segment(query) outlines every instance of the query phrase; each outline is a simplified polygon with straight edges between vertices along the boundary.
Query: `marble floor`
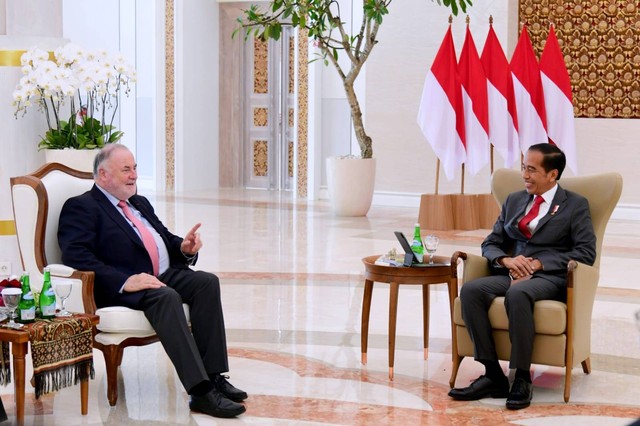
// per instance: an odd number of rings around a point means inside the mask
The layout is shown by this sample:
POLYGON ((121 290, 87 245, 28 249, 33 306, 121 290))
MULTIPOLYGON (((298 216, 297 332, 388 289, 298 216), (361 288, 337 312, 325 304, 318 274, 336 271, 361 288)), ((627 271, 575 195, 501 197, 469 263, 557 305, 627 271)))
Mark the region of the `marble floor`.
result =
MULTIPOLYGON (((421 315, 422 309, 420 287, 400 287, 394 381, 388 379, 388 288, 387 284, 375 284, 371 311, 368 363, 361 365, 360 324, 363 289, 363 257, 399 247, 392 231, 412 232, 418 208, 373 206, 367 218, 333 217, 325 201, 296 201, 290 193, 224 190, 206 193, 154 194, 149 195, 167 226, 181 236, 198 221, 204 245, 197 268, 217 273, 221 278, 231 368, 229 381, 250 393, 245 413, 237 419, 223 420, 189 412, 187 396, 160 344, 126 349, 119 378, 119 399, 116 407, 109 407, 106 396, 106 384, 103 355, 95 350, 96 379, 90 382, 89 414, 80 416, 79 387, 67 388, 36 400, 27 384, 26 425, 212 425, 223 424, 274 425, 371 425, 375 424, 482 425, 627 425, 640 417, 640 334, 633 314, 640 309, 640 284, 633 278, 640 269, 640 222, 611 221, 604 242, 600 284, 593 313, 592 334, 592 374, 585 375, 579 366, 573 370, 571 401, 563 403, 563 369, 534 365, 534 393, 532 407, 515 412, 504 409, 504 400, 487 399, 474 402, 454 402, 446 396, 451 367, 451 336, 446 285, 431 285, 429 358, 423 360, 421 315)), ((479 254, 479 245, 487 230, 436 233, 442 238, 438 254, 449 255, 458 249, 479 254)), ((464 359, 456 383, 463 386, 482 372, 474 360, 464 359)), ((14 421, 13 387, 0 388, 10 421, 14 421)))

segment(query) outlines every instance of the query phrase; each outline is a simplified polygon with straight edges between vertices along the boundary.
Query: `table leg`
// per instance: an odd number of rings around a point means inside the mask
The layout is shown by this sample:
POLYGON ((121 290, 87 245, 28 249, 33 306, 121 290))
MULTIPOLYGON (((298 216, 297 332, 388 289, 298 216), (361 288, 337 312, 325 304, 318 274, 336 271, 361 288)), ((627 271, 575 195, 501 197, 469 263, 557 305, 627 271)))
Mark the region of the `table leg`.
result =
POLYGON ((423 299, 423 340, 424 356, 424 360, 427 360, 428 356, 429 327, 430 298, 429 288, 430 289, 429 285, 426 284, 422 285, 423 299))
POLYGON ((22 343, 11 343, 14 368, 14 390, 16 409, 16 421, 18 425, 24 425, 25 395, 25 356, 28 351, 28 342, 22 343))
POLYGON ((390 285, 389 319, 389 379, 393 381, 394 369, 394 360, 395 344, 396 328, 397 310, 399 287, 399 283, 395 282, 391 282, 390 285))
POLYGON ((361 361, 363 365, 366 365, 367 361, 368 335, 369 321, 373 287, 373 281, 365 280, 365 286, 364 290, 362 311, 361 328, 361 361))
POLYGON ((87 415, 88 411, 88 394, 89 380, 88 378, 84 380, 81 380, 80 384, 81 402, 81 414, 83 415, 87 415))

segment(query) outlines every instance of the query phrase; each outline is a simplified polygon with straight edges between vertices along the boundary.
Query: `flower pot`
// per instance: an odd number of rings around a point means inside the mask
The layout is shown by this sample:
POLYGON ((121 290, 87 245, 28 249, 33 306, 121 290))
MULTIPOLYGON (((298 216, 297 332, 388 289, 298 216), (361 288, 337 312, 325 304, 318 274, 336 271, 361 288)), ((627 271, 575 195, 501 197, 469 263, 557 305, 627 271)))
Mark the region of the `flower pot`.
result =
POLYGON ((335 215, 342 216, 366 216, 370 208, 372 200, 375 183, 375 171, 376 163, 374 159, 349 158, 331 157, 327 159, 327 173, 328 189, 332 210, 335 215))
POLYGON ((87 172, 93 172, 93 162, 98 150, 96 149, 87 149, 79 150, 67 148, 66 149, 56 150, 45 149, 45 159, 47 163, 56 162, 77 170, 87 172))

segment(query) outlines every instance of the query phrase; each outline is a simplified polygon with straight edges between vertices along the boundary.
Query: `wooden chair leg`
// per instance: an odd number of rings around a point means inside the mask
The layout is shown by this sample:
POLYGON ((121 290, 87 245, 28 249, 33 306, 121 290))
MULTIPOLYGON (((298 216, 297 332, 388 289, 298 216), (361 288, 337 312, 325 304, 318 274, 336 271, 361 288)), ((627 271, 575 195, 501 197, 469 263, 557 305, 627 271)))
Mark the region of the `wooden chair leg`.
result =
POLYGON ((452 367, 452 371, 449 383, 450 384, 450 388, 454 388, 457 375, 461 362, 462 361, 464 357, 459 355, 456 353, 453 354, 452 367))
POLYGON ((588 358, 581 362, 581 363, 583 370, 583 371, 585 374, 589 374, 591 373, 590 358, 588 358))
POLYGON ((102 349, 105 360, 107 380, 107 395, 110 406, 115 406, 118 398, 117 381, 117 371, 122 359, 122 355, 123 349, 118 346, 112 345, 102 347, 102 349))
POLYGON ((565 377, 564 398, 565 403, 569 402, 571 387, 571 380, 572 366, 568 365, 566 367, 565 377))

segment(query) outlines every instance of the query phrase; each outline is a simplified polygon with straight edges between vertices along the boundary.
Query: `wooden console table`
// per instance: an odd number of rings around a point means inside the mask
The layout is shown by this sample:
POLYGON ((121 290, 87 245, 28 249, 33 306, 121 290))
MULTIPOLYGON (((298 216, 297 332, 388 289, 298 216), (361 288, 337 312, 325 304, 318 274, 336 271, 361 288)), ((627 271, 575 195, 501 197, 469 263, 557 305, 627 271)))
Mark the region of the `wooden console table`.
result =
MULTIPOLYGON (((19 426, 24 424, 25 384, 25 357, 28 352, 29 337, 28 324, 23 329, 12 329, 4 327, 0 327, 0 341, 11 343, 11 350, 13 361, 14 390, 16 410, 16 422, 19 426)), ((81 381, 80 387, 81 399, 81 413, 85 416, 88 412, 88 379, 81 381)), ((91 319, 93 327, 99 323, 99 318, 97 315, 85 314, 74 314, 74 317, 87 317, 91 319)))
POLYGON ((456 267, 450 265, 450 257, 434 256, 434 265, 418 267, 400 267, 376 265, 375 261, 381 256, 377 255, 363 258, 362 260, 365 266, 365 286, 363 299, 361 333, 361 340, 362 364, 367 364, 367 354, 369 319, 374 282, 390 283, 389 316, 389 379, 393 380, 397 309, 399 287, 401 284, 422 285, 423 297, 423 336, 424 360, 428 358, 429 316, 429 284, 447 283, 449 297, 451 318, 453 318, 454 301, 457 296, 457 287, 456 276, 451 269, 456 267))

